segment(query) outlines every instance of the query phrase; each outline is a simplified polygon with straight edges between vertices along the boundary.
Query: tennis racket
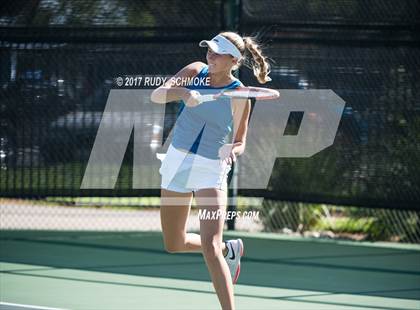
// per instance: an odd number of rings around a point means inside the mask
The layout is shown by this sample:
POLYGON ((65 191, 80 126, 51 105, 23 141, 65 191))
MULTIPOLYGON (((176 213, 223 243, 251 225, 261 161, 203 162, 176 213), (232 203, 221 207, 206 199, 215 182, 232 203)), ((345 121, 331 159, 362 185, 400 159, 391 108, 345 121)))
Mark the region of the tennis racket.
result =
POLYGON ((198 97, 199 103, 200 104, 204 102, 212 101, 222 97, 235 98, 254 98, 258 100, 270 100, 274 99, 279 98, 280 94, 277 90, 267 88, 259 87, 239 87, 234 89, 226 89, 216 94, 212 94, 204 95, 198 97))

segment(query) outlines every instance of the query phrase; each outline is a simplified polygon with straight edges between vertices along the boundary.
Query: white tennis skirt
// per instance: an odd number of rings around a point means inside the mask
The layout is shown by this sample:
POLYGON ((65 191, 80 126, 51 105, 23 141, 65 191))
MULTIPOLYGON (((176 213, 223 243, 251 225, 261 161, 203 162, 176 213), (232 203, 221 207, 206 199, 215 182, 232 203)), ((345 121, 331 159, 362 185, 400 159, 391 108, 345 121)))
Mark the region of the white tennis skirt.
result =
POLYGON ((227 191, 227 182, 228 174, 232 167, 219 159, 210 159, 193 153, 189 153, 176 149, 171 143, 165 156, 163 157, 161 166, 158 172, 162 175, 161 188, 178 192, 191 192, 206 188, 216 188, 222 190, 227 191))

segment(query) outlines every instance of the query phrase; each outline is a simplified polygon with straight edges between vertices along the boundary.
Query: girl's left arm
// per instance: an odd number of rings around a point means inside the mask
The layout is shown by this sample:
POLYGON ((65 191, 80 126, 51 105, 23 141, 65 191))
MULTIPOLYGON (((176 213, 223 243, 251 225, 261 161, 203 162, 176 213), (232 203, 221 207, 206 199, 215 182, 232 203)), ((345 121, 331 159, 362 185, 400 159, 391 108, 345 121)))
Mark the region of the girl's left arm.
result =
POLYGON ((235 155, 240 156, 244 152, 246 144, 246 139, 249 119, 251 107, 251 103, 249 99, 233 99, 232 105, 233 109, 233 123, 234 127, 233 142, 233 146, 232 151, 235 155))

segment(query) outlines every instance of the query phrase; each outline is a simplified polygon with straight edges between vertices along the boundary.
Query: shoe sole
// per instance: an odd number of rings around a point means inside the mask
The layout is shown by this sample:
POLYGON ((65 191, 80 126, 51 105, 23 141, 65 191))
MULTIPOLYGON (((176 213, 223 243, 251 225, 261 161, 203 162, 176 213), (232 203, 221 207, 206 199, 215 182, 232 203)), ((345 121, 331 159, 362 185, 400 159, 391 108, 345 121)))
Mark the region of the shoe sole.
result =
MULTIPOLYGON (((240 262, 239 260, 237 271, 236 269, 235 276, 233 282, 233 284, 236 284, 239 277, 240 271, 240 262)), ((241 247, 240 245, 241 250, 240 253, 240 257, 242 257, 244 252, 244 248, 243 243, 241 239, 238 239, 240 243, 241 247)))

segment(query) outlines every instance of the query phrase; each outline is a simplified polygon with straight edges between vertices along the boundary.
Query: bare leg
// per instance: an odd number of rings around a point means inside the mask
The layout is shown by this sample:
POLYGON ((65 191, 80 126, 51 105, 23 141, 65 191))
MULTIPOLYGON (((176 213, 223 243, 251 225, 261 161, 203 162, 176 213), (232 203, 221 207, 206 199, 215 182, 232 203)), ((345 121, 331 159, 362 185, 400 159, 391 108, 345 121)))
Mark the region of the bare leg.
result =
MULTIPOLYGON (((234 293, 231 275, 227 264, 223 256, 223 248, 225 245, 222 240, 223 236, 224 218, 222 215, 219 218, 210 220, 200 219, 200 232, 203 255, 205 260, 215 289, 223 310, 230 309, 234 309, 234 293)), ((227 192, 213 188, 209 188, 207 189, 203 189, 196 192, 196 201, 200 208, 209 212, 218 210, 225 211, 227 202, 227 192)))
MULTIPOLYGON (((186 232, 186 226, 190 210, 193 197, 192 193, 180 193, 161 189, 161 203, 160 214, 162 230, 164 239, 165 248, 169 253, 186 252, 202 252, 201 245, 201 238, 199 234, 186 232)), ((226 255, 227 249, 224 243, 222 245, 223 255, 226 255)))

